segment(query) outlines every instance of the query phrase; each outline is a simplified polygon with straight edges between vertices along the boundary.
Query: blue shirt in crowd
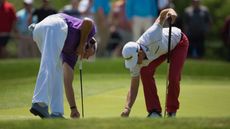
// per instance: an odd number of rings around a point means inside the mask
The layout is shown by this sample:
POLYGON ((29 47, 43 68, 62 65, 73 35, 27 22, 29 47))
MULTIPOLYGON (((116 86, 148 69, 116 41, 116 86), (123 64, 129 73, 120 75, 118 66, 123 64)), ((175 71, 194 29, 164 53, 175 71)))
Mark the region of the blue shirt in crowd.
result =
MULTIPOLYGON (((17 12, 17 28, 19 32, 25 35, 29 35, 30 34, 30 30, 29 32, 28 27, 31 23, 28 23, 28 19, 30 14, 29 13, 29 12, 24 9, 20 10, 17 12)), ((32 19, 32 23, 35 23, 37 22, 37 18, 34 16, 32 19)))
POLYGON ((110 5, 110 1, 108 0, 93 0, 93 5, 92 9, 93 13, 96 13, 100 8, 103 9, 104 12, 106 16, 110 13, 110 8, 111 10, 110 5))
POLYGON ((143 17, 147 17, 156 18, 158 14, 158 11, 157 0, 126 0, 126 14, 128 19, 131 20, 134 16, 143 17))

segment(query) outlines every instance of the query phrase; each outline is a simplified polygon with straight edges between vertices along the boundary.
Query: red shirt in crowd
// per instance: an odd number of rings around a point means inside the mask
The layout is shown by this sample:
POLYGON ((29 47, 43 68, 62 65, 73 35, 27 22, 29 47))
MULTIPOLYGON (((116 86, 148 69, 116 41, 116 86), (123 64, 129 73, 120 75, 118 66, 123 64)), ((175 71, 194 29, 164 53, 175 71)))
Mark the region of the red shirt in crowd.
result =
POLYGON ((16 19, 16 14, 15 9, 12 4, 6 1, 0 6, 0 32, 11 32, 12 27, 17 18, 16 19))

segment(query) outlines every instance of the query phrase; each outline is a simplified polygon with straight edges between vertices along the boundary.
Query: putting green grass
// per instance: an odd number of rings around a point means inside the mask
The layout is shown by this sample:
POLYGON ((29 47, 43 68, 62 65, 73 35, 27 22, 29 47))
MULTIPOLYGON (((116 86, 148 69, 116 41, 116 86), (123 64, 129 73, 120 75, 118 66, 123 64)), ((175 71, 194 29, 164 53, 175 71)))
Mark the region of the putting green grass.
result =
MULTIPOLYGON (((230 86, 226 86, 230 84, 229 80, 216 80, 196 79, 190 80, 189 78, 185 77, 181 85, 181 94, 180 98, 181 102, 181 106, 178 113, 178 117, 230 117, 230 111, 229 113, 230 106, 229 102, 230 94, 230 86)), ((111 75, 110 74, 100 75, 103 81, 96 79, 98 78, 98 74, 93 74, 89 75, 84 75, 84 94, 85 118, 96 118, 119 117, 124 105, 126 94, 129 88, 129 77, 123 74, 111 75), (91 78, 91 81, 86 81, 87 78, 91 78)), ((15 84, 14 81, 10 82, 8 86, 7 88, 1 88, 1 92, 0 96, 1 100, 0 107, 0 120, 9 119, 35 119, 38 117, 33 117, 28 110, 30 108, 33 91, 34 86, 33 85, 35 78, 30 80, 32 81, 25 80, 25 83, 19 84, 21 83, 15 84)), ((144 118, 147 114, 145 108, 142 85, 140 85, 139 90, 139 94, 135 104, 132 110, 130 117, 140 117, 144 118)), ((157 80, 159 96, 161 97, 162 107, 164 107, 165 83, 165 79, 162 77, 158 77, 157 80)), ((74 82, 75 87, 76 97, 79 109, 81 109, 80 102, 79 93, 79 86, 77 81, 74 82)), ((67 101, 65 101, 65 115, 68 119, 69 115, 69 109, 67 101)))
MULTIPOLYGON (((230 78, 229 74, 230 68, 230 64, 225 62, 217 61, 200 61, 188 60, 184 70, 181 83, 180 108, 177 115, 179 121, 171 120, 155 120, 152 122, 146 119, 147 111, 146 113, 142 85, 140 85, 138 97, 130 115, 130 119, 121 119, 120 114, 123 109, 126 97, 126 94, 129 88, 130 78, 128 71, 124 68, 122 59, 98 59, 94 64, 84 63, 83 68, 84 103, 85 109, 85 119, 75 122, 71 121, 63 123, 65 125, 69 124, 70 128, 76 125, 80 125, 81 128, 89 127, 85 123, 99 123, 99 125, 94 128, 120 128, 125 127, 124 123, 141 122, 136 126, 132 124, 126 127, 139 128, 142 124, 153 125, 158 123, 159 127, 164 127, 171 128, 166 124, 174 124, 176 129, 181 124, 187 124, 192 126, 190 127, 200 127, 199 125, 210 127, 230 127, 229 122, 230 124, 230 102, 230 78), (121 122, 120 126, 114 124, 121 122), (219 124, 215 124, 218 120, 219 124)), ((39 66, 39 59, 33 59, 31 60, 6 60, 0 61, 0 128, 10 124, 13 120, 14 124, 8 127, 11 128, 30 128, 34 123, 39 124, 39 118, 29 113, 34 87, 39 66), (27 120, 28 124, 19 125, 21 120, 27 120)), ((165 72, 166 66, 165 64, 161 66, 157 72, 156 78, 159 95, 161 99, 162 108, 164 108, 165 90, 165 72)), ((81 111, 80 95, 79 74, 77 66, 75 72, 74 89, 76 94, 76 98, 79 110, 81 111)), ((69 118, 70 109, 65 98, 65 117, 69 118)), ((56 127, 53 121, 46 121, 42 127, 56 127)), ((64 126, 58 126, 60 128, 64 128, 64 126)), ((63 121, 57 121, 62 123, 63 121)))

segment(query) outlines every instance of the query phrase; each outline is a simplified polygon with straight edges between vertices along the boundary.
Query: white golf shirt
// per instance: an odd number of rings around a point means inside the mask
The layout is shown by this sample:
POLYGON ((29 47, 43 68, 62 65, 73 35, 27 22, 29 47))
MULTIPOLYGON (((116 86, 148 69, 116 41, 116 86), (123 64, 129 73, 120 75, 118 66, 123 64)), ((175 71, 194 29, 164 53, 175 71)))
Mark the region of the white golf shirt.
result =
MULTIPOLYGON (((143 60, 142 64, 138 65, 138 63, 134 68, 130 69, 131 75, 132 77, 139 76, 140 74, 140 70, 143 66, 147 66, 150 62, 156 59, 162 55, 167 53, 168 49, 168 44, 169 28, 163 28, 160 24, 156 23, 154 23, 137 41, 146 54, 148 60, 143 60)), ((173 50, 179 42, 181 38, 181 30, 175 27, 172 27, 171 36, 171 45, 170 50, 173 50)))

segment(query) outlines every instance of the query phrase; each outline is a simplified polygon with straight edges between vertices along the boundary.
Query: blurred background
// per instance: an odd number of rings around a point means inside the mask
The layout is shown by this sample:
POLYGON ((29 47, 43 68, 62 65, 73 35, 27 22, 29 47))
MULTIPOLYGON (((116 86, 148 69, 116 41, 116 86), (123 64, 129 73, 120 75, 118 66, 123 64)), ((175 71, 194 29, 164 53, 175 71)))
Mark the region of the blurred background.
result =
POLYGON ((121 50, 123 45, 128 41, 135 41, 155 20, 162 9, 170 7, 175 9, 178 14, 177 22, 173 25, 180 28, 188 35, 190 42, 190 46, 188 56, 188 58, 197 59, 205 59, 230 61, 230 12, 229 8, 230 2, 229 0, 222 0, 220 1, 214 0, 139 0, 0 0, 0 59, 13 58, 36 58, 40 56, 36 46, 31 38, 31 34, 26 28, 32 23, 37 23, 49 15, 62 12, 79 18, 88 17, 94 19, 97 29, 97 33, 96 38, 99 44, 97 56, 100 57, 110 57, 115 58, 121 56, 121 50))

